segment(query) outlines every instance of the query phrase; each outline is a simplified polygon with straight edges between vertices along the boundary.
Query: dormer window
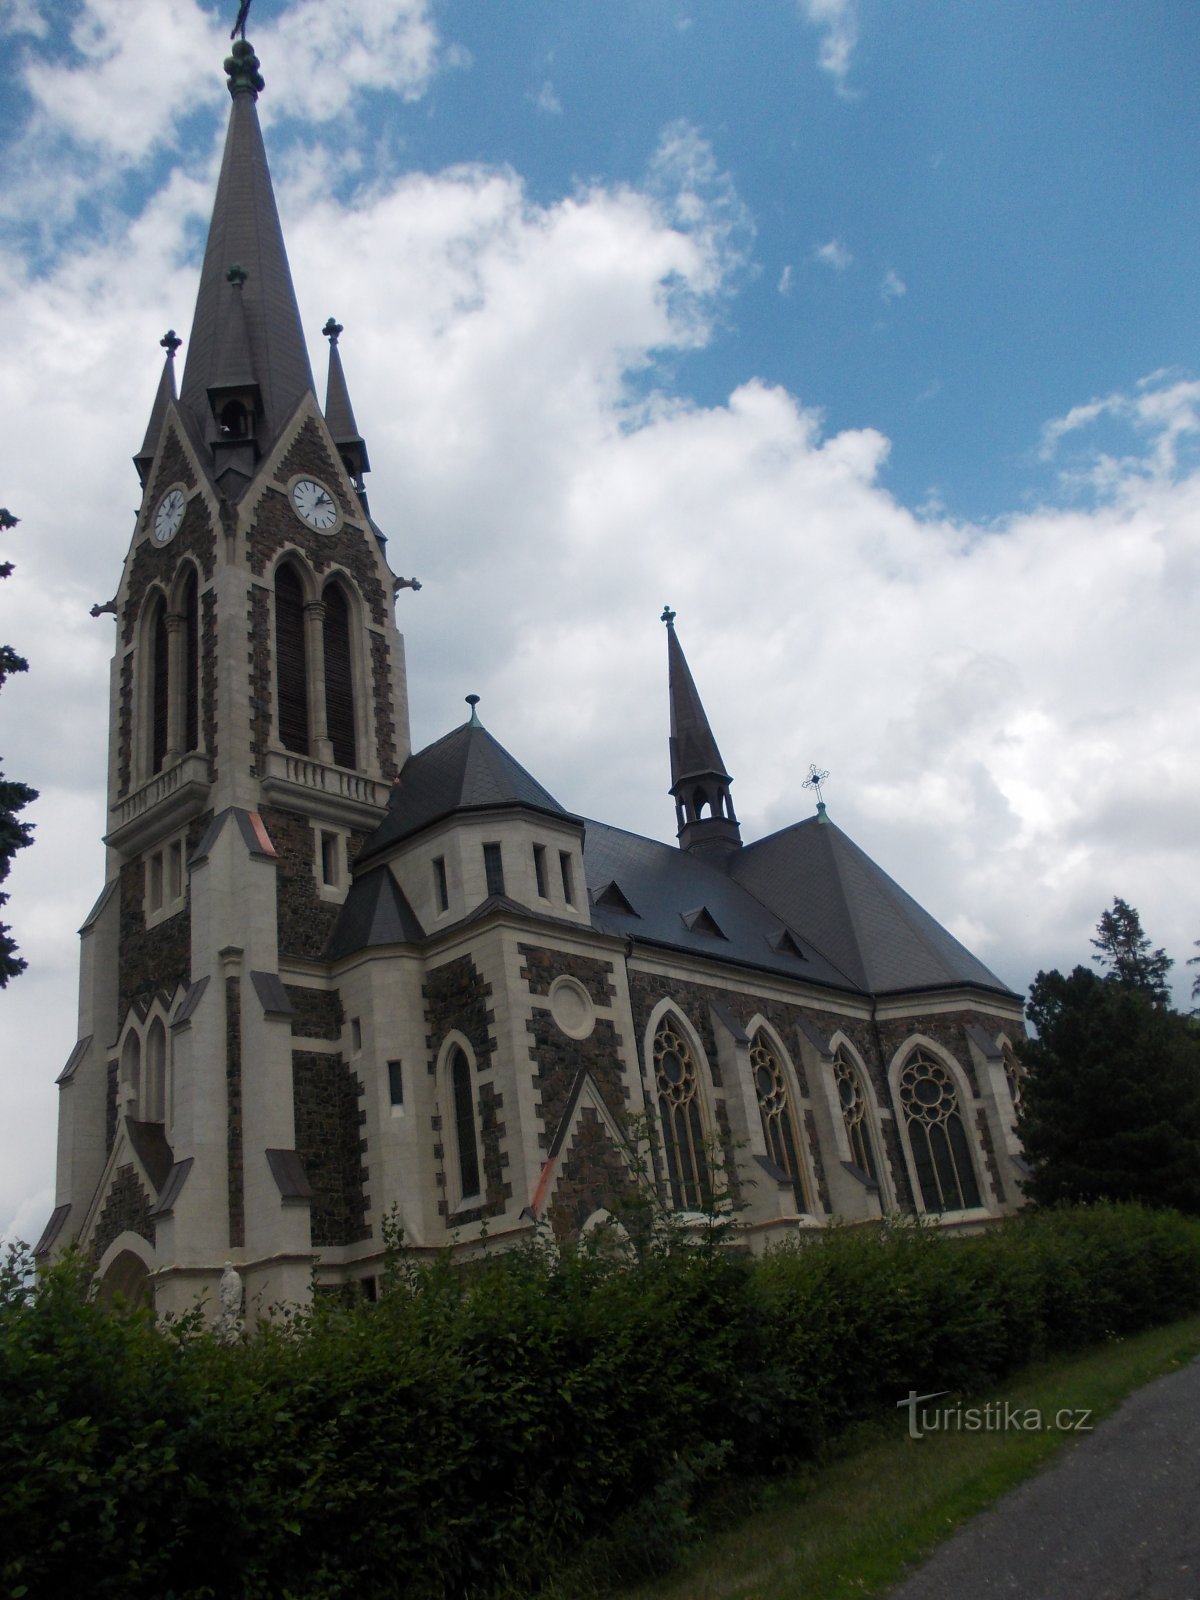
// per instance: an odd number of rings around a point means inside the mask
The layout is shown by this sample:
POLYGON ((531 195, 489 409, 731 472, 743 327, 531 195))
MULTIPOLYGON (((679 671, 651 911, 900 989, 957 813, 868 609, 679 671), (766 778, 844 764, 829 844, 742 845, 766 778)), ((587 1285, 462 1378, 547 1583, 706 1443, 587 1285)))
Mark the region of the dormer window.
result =
POLYGON ((222 438, 233 439, 243 439, 250 435, 249 414, 245 405, 238 400, 231 400, 221 407, 218 417, 218 424, 222 438))

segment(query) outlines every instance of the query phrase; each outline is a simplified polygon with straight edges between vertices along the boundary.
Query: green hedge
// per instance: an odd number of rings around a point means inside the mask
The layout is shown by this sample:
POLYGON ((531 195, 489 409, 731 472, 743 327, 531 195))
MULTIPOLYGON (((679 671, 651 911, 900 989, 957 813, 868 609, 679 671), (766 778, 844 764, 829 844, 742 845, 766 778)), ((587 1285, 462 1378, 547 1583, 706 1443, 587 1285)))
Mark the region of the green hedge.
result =
POLYGON ((973 1239, 953 1239, 925 1227, 836 1230, 754 1262, 705 1248, 667 1249, 629 1268, 598 1256, 511 1252, 466 1273, 440 1261, 406 1270, 378 1306, 327 1307, 226 1348, 202 1332, 196 1320, 163 1330, 146 1313, 105 1311, 88 1300, 80 1267, 68 1261, 30 1285, 15 1261, 0 1280, 0 1590, 11 1596, 277 1596, 429 1599, 532 1593, 557 1562, 640 1507, 671 1502, 706 1472, 763 1473, 806 1458, 853 1420, 893 1410, 909 1390, 980 1391, 1027 1361, 1163 1322, 1200 1307, 1200 1222, 1132 1207, 1098 1207, 1024 1215, 973 1239))

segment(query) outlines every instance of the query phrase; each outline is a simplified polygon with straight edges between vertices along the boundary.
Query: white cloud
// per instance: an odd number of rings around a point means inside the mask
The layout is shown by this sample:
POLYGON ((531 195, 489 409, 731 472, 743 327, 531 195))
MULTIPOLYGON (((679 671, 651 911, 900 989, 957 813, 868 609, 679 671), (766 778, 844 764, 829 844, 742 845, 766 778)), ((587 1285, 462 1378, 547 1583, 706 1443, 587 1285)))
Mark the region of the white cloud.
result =
POLYGON ((37 38, 45 38, 49 31, 47 23, 39 8, 37 0, 0 0, 0 35, 26 35, 37 38))
POLYGON ((839 93, 849 95, 846 80, 850 70, 853 53, 858 41, 858 17, 856 0, 797 0, 802 17, 821 32, 818 62, 821 69, 833 77, 839 93))
POLYGON ((777 285, 777 293, 787 296, 791 291, 793 284, 793 269, 790 263, 785 265, 780 275, 777 285))
POLYGON ((824 244, 816 247, 813 252, 814 260, 839 272, 845 271, 853 262, 853 255, 841 240, 835 237, 824 244))
POLYGON ((548 114, 557 115, 562 114, 562 103, 551 82, 547 80, 542 85, 537 94, 531 97, 535 106, 538 110, 548 114))
POLYGON ((881 297, 887 302, 903 297, 907 292, 907 285, 893 269, 889 268, 886 272, 881 283, 880 290, 881 297))
POLYGON ((1063 441, 1082 432, 1089 433, 1100 423, 1116 424, 1134 436, 1120 456, 1085 441, 1082 457, 1060 474, 1066 482, 1108 492, 1134 478, 1170 479, 1179 469, 1181 454, 1200 439, 1200 383, 1160 370, 1140 380, 1133 394, 1118 392, 1071 408, 1064 416, 1047 422, 1042 431, 1040 458, 1048 462, 1060 457, 1063 441))

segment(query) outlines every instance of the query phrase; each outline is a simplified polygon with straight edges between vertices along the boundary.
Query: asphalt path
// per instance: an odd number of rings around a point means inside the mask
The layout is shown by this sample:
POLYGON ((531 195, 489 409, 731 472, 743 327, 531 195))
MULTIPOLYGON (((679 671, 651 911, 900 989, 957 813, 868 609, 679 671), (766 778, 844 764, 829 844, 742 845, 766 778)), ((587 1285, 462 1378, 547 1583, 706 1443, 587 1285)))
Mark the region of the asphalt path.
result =
POLYGON ((1054 1464, 962 1527, 914 1574, 889 1593, 888 1600, 973 1600, 977 1596, 1020 1596, 1024 1600, 1200 1600, 1200 1360, 1143 1387, 1054 1464))

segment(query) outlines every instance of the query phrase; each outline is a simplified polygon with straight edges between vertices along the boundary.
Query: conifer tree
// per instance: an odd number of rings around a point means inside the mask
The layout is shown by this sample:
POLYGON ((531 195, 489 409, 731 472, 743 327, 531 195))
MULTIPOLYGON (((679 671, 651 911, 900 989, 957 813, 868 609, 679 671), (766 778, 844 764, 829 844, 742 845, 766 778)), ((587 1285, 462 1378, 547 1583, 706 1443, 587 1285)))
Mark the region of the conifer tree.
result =
POLYGON ((1098 937, 1090 941, 1098 953, 1091 958, 1102 967, 1105 981, 1118 983, 1146 991, 1158 1004, 1168 1004, 1167 975, 1174 963, 1162 947, 1151 950, 1151 941, 1143 932, 1138 911, 1119 897, 1115 897, 1111 909, 1103 912, 1097 925, 1098 937))

